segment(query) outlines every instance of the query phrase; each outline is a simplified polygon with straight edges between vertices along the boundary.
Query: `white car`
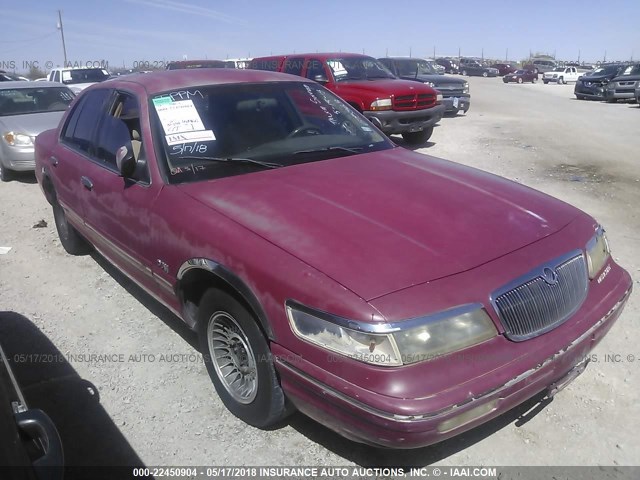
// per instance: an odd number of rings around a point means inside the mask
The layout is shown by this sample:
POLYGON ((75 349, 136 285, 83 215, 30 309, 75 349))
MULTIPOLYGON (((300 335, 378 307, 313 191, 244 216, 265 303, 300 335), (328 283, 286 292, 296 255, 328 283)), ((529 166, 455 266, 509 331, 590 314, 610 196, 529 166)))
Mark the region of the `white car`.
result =
POLYGON ((576 82, 578 78, 582 73, 578 71, 576 67, 557 67, 550 71, 544 73, 542 79, 544 84, 548 84, 550 82, 556 82, 559 84, 565 84, 569 82, 576 82))
POLYGON ((50 71, 46 80, 65 84, 76 94, 85 88, 91 85, 105 80, 110 78, 110 74, 104 69, 100 68, 68 67, 62 68, 55 68, 50 71))

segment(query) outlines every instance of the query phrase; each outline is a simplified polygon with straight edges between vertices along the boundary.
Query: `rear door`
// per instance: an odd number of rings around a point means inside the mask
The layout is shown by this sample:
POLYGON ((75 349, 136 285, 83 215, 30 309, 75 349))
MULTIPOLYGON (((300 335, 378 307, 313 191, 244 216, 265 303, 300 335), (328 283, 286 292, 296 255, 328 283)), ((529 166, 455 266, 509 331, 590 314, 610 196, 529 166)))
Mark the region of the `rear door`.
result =
POLYGON ((86 180, 83 192, 84 212, 87 234, 102 254, 150 291, 158 287, 153 280, 152 269, 154 253, 149 224, 151 207, 161 189, 161 185, 152 183, 146 159, 145 143, 141 134, 140 105, 138 94, 131 91, 116 90, 106 103, 100 118, 95 138, 95 148, 92 157, 83 164, 83 176, 86 180), (116 152, 124 146, 132 151, 136 161, 136 170, 131 178, 122 178, 116 164, 116 152), (119 137, 115 132, 124 132, 128 138, 119 137))

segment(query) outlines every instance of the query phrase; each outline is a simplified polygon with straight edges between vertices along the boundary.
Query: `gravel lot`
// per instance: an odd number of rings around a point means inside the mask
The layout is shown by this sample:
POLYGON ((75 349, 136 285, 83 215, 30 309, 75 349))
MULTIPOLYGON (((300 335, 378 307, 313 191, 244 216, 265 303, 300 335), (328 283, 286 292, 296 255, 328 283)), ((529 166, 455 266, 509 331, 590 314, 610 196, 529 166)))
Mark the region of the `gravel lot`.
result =
MULTIPOLYGON (((411 451, 377 450, 349 442, 298 413, 274 431, 259 431, 234 418, 222 405, 197 354, 195 335, 98 256, 72 257, 65 254, 58 240, 51 210, 33 177, 27 175, 0 187, 0 245, 13 248, 0 258, 0 336, 11 356, 22 353, 48 353, 50 357, 24 357, 16 362, 19 378, 38 380, 27 392, 31 405, 45 407, 60 426, 69 464, 224 465, 608 465, 637 465, 640 458, 640 393, 638 387, 640 347, 636 337, 640 327, 638 294, 632 295, 624 314, 596 351, 599 361, 591 364, 584 374, 535 415, 522 415, 533 403, 466 434, 430 448, 411 451), (621 354, 620 362, 604 361, 605 354, 621 354), (42 218, 48 223, 45 228, 32 228, 42 218), (57 354, 63 354, 70 363, 59 363, 57 354)), ((558 197, 594 215, 606 227, 615 258, 632 273, 636 289, 640 275, 638 248, 640 240, 640 108, 634 104, 610 104, 574 100, 573 85, 505 84, 499 79, 470 78, 472 105, 467 115, 444 119, 432 135, 433 142, 418 151, 496 173, 558 197)))

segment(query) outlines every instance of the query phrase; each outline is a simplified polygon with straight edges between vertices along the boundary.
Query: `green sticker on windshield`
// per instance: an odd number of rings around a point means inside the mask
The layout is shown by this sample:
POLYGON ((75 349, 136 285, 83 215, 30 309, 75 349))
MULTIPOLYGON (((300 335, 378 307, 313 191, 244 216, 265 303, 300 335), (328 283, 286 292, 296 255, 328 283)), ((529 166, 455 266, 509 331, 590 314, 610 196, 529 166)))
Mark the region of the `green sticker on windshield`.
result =
POLYGON ((173 102, 172 98, 169 96, 163 96, 165 97, 156 98, 152 99, 155 106, 159 106, 169 104, 173 102))

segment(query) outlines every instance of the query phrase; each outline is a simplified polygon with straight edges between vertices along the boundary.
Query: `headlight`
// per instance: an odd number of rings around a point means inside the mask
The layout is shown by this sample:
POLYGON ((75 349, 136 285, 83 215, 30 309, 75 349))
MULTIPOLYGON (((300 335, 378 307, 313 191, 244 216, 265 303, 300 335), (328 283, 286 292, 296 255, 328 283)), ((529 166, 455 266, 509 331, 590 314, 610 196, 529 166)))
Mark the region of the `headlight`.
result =
POLYGON ((366 363, 387 366, 397 366, 428 360, 478 344, 496 336, 497 330, 485 310, 478 304, 466 305, 425 317, 389 324, 366 324, 328 315, 322 312, 314 312, 300 305, 289 303, 287 307, 287 314, 294 333, 302 339, 327 349, 366 363))
POLYGON ((436 98, 436 103, 441 103, 443 99, 443 95, 441 93, 437 93, 436 98))
POLYGON ((605 234, 605 230, 600 226, 599 226, 594 237, 592 237, 585 247, 587 259, 589 276, 590 279, 594 279, 603 267, 610 256, 611 251, 605 234))
POLYGON ((11 146, 32 146, 33 144, 31 137, 25 134, 16 133, 12 132, 8 132, 3 135, 4 140, 11 146))
POLYGON ((469 83, 467 82, 465 82, 463 86, 463 93, 469 93, 470 89, 469 87, 469 83))
POLYGON ((435 84, 432 82, 424 82, 424 84, 426 84, 428 86, 433 88, 434 86, 435 88, 435 84))
POLYGON ((370 109, 373 111, 387 110, 391 110, 392 108, 392 102, 391 98, 387 98, 383 99, 378 99, 371 103, 370 109))

